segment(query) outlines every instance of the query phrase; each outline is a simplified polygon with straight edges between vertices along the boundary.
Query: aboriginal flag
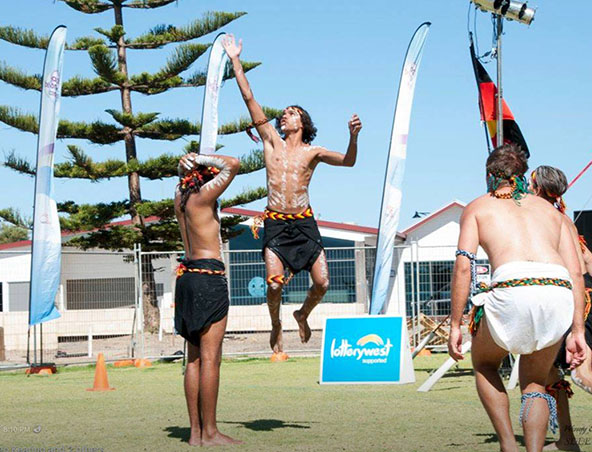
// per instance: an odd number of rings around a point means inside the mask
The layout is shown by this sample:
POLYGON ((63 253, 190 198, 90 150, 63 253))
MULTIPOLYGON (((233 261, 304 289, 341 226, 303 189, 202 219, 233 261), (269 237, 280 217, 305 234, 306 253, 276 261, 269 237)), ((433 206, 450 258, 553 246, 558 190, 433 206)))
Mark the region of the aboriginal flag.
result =
MULTIPOLYGON (((491 139, 494 148, 498 146, 497 139, 497 88, 487 72, 476 56, 474 46, 471 39, 470 51, 476 79, 479 91, 479 103, 481 116, 481 120, 485 122, 488 134, 491 139)), ((525 140, 516 122, 512 113, 503 99, 503 144, 514 143, 518 144, 526 153, 529 158, 530 154, 525 140)))

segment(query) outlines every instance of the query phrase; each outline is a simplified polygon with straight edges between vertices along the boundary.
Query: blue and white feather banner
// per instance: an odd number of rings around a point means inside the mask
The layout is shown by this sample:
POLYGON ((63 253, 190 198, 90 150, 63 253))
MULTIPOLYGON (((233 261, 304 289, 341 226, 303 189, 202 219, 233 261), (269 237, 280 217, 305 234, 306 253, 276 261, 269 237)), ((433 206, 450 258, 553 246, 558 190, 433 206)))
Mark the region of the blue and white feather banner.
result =
POLYGON ((407 51, 400 82, 391 137, 390 147, 384 186, 380 218, 373 286, 370 308, 370 315, 384 314, 387 309, 395 240, 398 227, 402 197, 402 185, 407 149, 407 141, 409 130, 411 113, 417 75, 423 52, 425 41, 431 24, 427 22, 418 27, 414 35, 407 51))
POLYGON ((228 61, 228 57, 222 45, 222 40, 226 33, 220 33, 215 39, 211 47, 209 58, 202 113, 202 117, 200 139, 200 154, 212 154, 216 151, 216 147, 218 131, 218 111, 219 93, 223 80, 226 66, 228 61))
POLYGON ((61 316, 55 305, 55 298, 59 287, 61 270, 61 233, 56 203, 53 197, 54 149, 59 119, 62 79, 63 58, 67 28, 59 25, 52 34, 48 46, 45 59, 42 83, 38 141, 33 223, 29 322, 30 326, 45 322, 61 316))

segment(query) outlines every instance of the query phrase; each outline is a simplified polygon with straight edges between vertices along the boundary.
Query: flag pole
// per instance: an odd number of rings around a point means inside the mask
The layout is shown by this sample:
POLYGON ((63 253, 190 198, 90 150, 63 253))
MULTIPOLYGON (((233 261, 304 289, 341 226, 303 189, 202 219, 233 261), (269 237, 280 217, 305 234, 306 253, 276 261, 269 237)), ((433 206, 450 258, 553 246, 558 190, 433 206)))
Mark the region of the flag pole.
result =
POLYGON ((503 17, 500 15, 495 15, 496 19, 496 27, 497 49, 496 53, 497 67, 497 130, 496 145, 498 147, 504 144, 503 129, 503 99, 502 76, 502 44, 503 22, 503 17))

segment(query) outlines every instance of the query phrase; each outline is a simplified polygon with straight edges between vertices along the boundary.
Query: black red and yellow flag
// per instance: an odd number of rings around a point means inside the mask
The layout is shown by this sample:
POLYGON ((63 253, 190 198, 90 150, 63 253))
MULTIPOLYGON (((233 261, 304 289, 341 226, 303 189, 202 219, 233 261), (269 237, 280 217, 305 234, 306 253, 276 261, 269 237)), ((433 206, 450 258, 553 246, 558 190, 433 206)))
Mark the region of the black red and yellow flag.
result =
MULTIPOLYGON (((472 40, 471 39, 470 51, 476 79, 479 91, 479 103, 481 116, 481 120, 485 122, 487 131, 494 148, 498 146, 497 139, 497 87, 481 63, 477 58, 472 40)), ((516 122, 512 113, 503 99, 503 144, 514 143, 519 144, 524 152, 530 157, 530 153, 525 140, 516 122)))

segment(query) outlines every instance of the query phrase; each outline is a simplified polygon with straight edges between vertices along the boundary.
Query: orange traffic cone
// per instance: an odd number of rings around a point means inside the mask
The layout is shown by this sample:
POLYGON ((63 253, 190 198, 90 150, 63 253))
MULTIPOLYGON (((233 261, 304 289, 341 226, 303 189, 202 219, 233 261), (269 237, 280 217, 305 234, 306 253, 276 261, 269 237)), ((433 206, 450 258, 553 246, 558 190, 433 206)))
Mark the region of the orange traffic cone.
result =
POLYGON ((285 361, 289 358, 287 354, 284 352, 280 352, 276 353, 273 353, 271 357, 271 361, 274 362, 280 362, 285 361))
POLYGON ((114 388, 109 387, 107 374, 105 362, 103 353, 99 353, 97 361, 94 382, 93 388, 90 388, 86 391, 105 391, 114 390, 114 388))
POLYGON ((136 359, 134 362, 134 366, 137 368, 144 368, 151 367, 152 365, 150 360, 146 359, 136 359))

